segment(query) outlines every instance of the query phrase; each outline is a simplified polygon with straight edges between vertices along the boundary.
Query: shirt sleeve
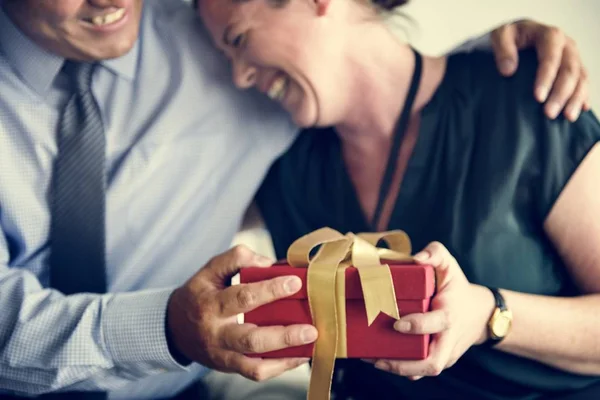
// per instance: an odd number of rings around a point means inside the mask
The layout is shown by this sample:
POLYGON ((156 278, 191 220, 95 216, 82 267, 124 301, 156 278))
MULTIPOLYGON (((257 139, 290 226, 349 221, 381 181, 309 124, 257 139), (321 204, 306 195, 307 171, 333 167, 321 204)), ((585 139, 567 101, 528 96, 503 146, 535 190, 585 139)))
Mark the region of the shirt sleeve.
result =
POLYGON ((173 359, 168 349, 165 333, 165 318, 167 302, 173 289, 151 290, 122 294, 107 294, 103 295, 81 294, 65 296, 54 290, 44 288, 33 274, 23 268, 8 267, 8 249, 5 236, 0 233, 0 322, 0 393, 5 392, 32 395, 63 390, 109 390, 136 379, 158 373, 186 369, 173 359))
POLYGON ((540 143, 540 152, 542 179, 540 184, 541 190, 540 206, 541 220, 545 220, 561 193, 574 173, 593 147, 600 141, 600 124, 592 110, 582 113, 575 122, 570 122, 561 116, 556 120, 545 120, 543 126, 536 137, 540 143))

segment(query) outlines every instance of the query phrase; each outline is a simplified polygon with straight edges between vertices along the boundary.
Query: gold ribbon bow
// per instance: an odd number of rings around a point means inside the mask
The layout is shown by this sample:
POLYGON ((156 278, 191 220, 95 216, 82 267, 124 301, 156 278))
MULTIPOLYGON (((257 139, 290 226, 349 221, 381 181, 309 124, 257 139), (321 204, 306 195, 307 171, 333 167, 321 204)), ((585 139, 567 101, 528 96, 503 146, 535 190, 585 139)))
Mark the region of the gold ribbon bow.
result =
POLYGON ((296 267, 307 267, 307 289, 310 309, 313 322, 320 334, 314 346, 312 368, 308 396, 309 400, 329 399, 335 358, 347 358, 346 328, 345 269, 351 265, 358 269, 366 310, 369 327, 381 312, 400 320, 391 272, 388 264, 382 264, 381 260, 404 262, 412 260, 410 240, 404 231, 392 231, 377 233, 343 234, 330 228, 323 228, 312 232, 296 240, 288 249, 287 260, 290 265, 296 267), (389 249, 375 247, 381 239, 387 242, 389 249), (310 257, 312 250, 319 245, 321 246, 314 257, 310 257))

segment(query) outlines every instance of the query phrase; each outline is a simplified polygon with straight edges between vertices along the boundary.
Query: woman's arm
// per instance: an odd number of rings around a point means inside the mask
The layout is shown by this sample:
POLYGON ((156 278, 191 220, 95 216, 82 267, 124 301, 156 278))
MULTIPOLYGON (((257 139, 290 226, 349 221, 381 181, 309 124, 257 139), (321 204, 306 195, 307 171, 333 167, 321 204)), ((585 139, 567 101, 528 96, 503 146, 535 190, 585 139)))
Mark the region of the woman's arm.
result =
MULTIPOLYGON (((596 144, 581 163, 554 204, 545 222, 545 230, 568 266, 572 277, 585 295, 577 297, 560 298, 526 294, 503 290, 506 301, 514 316, 512 330, 496 349, 528 358, 571 372, 588 375, 600 375, 600 181, 597 176, 600 169, 600 144, 596 144)), ((441 243, 433 243, 414 256, 417 262, 434 265, 436 271, 437 293, 432 302, 432 311, 422 314, 414 314, 405 316, 393 326, 402 333, 423 334, 435 334, 431 344, 429 358, 419 361, 378 360, 375 364, 378 368, 409 377, 434 376, 452 365, 472 346, 487 341, 487 324, 495 306, 491 292, 485 287, 469 283, 456 260, 441 243)))
POLYGON ((513 311, 514 321, 511 333, 496 347, 500 350, 533 359, 559 368, 578 373, 600 375, 600 181, 597 176, 600 169, 600 144, 596 144, 574 174, 557 200, 547 218, 544 225, 546 232, 568 267, 572 277, 582 292, 589 295, 572 298, 550 298, 506 291, 503 292, 509 307, 513 311))

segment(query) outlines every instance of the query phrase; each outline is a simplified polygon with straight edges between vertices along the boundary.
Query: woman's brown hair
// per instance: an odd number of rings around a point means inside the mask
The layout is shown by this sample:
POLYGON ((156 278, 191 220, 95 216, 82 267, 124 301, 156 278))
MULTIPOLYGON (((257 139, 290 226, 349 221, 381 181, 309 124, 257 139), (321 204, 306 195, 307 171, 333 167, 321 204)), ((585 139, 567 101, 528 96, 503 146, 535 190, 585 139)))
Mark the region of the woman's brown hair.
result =
POLYGON ((384 10, 391 11, 400 6, 407 4, 410 0, 370 0, 372 4, 379 8, 384 10))

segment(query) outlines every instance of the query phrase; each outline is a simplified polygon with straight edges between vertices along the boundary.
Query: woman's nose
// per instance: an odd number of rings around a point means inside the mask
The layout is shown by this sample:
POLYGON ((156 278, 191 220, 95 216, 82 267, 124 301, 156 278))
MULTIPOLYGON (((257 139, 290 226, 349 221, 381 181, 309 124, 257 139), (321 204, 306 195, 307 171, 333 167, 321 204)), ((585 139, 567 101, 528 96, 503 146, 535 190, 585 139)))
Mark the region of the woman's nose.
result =
POLYGON ((241 89, 247 89, 255 85, 257 76, 257 72, 256 68, 250 65, 246 62, 238 59, 234 59, 233 64, 233 79, 236 86, 241 89))

